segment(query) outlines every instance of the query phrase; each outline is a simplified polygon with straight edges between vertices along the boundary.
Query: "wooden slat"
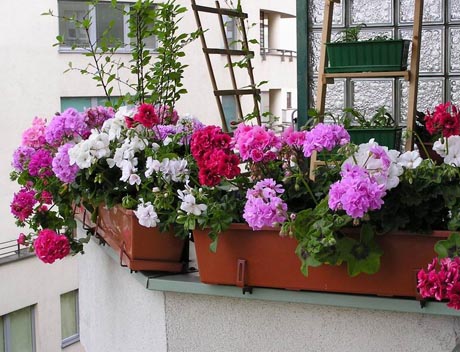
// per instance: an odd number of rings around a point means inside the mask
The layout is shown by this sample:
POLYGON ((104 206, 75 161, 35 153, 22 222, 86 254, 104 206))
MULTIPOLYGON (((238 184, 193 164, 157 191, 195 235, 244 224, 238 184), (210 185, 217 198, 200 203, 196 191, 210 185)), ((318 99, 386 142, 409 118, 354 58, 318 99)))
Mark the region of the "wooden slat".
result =
MULTIPOLYGON (((200 13, 196 10, 197 4, 196 6, 195 0, 191 0, 194 11, 194 15, 196 22, 200 35, 200 39, 202 46, 203 50, 207 49, 207 45, 199 14, 200 13)), ((218 90, 217 81, 214 74, 211 60, 209 54, 205 53, 205 57, 208 70, 213 88, 213 92, 218 90)), ((229 132, 227 126, 225 118, 225 112, 224 112, 221 100, 217 95, 215 98, 222 124, 222 128, 224 132, 229 132)))
POLYGON ((240 50, 229 49, 211 48, 203 48, 203 52, 209 54, 220 54, 225 55, 223 54, 234 55, 236 56, 239 55, 243 56, 248 55, 254 56, 254 52, 252 51, 246 52, 248 51, 240 50))
POLYGON ((258 89, 240 89, 236 90, 217 90, 214 92, 215 96, 224 96, 239 95, 243 95, 260 94, 260 90, 258 89))
POLYGON ((423 10, 424 0, 415 0, 414 19, 411 57, 409 93, 408 106, 407 126, 408 136, 406 140, 406 150, 413 150, 413 136, 410 132, 414 130, 417 105, 418 86, 419 76, 420 56, 421 38, 422 30, 423 10))
POLYGON ((245 19, 249 16, 247 14, 236 10, 230 9, 220 8, 220 9, 209 7, 193 4, 192 3, 192 8, 197 11, 202 12, 209 13, 213 13, 223 15, 228 15, 226 16, 241 18, 245 19))
POLYGON ((404 71, 399 71, 377 72, 368 72, 346 73, 326 73, 323 75, 323 79, 326 79, 326 82, 329 83, 329 79, 340 78, 373 78, 396 77, 401 77, 408 81, 410 80, 410 71, 406 70, 404 71))

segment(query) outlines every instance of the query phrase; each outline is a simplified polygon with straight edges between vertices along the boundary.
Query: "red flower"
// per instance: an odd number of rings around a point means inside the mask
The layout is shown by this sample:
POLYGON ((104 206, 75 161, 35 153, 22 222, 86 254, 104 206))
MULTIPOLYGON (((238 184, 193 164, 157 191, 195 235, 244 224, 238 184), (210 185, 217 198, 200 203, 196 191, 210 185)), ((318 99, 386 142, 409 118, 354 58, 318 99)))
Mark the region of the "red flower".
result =
POLYGON ((20 245, 27 245, 27 238, 25 234, 24 233, 20 233, 19 237, 18 235, 17 243, 20 245))
POLYGON ((436 106, 433 114, 427 112, 427 115, 425 117, 425 125, 427 130, 431 135, 440 133, 444 137, 449 137, 453 135, 460 135, 460 114, 458 111, 457 107, 450 102, 445 103, 447 104, 440 104, 436 106))
POLYGON ((37 237, 34 242, 34 247, 36 256, 45 263, 53 264, 55 260, 64 258, 68 255, 70 251, 70 247, 68 239, 65 235, 59 235, 54 231, 50 229, 45 229, 40 231, 37 237))
MULTIPOLYGON (((155 109, 153 105, 149 104, 143 104, 139 106, 137 114, 135 114, 133 120, 143 125, 148 128, 151 128, 156 125, 159 124, 160 120, 155 109)), ((130 127, 128 124, 127 122, 128 127, 130 127)))

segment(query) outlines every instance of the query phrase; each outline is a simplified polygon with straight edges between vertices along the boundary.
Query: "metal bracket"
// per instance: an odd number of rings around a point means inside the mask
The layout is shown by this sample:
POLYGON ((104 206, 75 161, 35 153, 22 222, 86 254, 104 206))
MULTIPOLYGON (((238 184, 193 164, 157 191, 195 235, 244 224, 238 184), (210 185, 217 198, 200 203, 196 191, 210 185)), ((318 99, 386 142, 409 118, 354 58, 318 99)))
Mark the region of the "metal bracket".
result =
POLYGON ((237 264, 237 269, 236 286, 242 288, 242 291, 243 295, 247 292, 250 294, 254 293, 253 292, 253 287, 246 285, 246 280, 247 270, 246 272, 247 265, 247 261, 244 259, 238 259, 237 264))

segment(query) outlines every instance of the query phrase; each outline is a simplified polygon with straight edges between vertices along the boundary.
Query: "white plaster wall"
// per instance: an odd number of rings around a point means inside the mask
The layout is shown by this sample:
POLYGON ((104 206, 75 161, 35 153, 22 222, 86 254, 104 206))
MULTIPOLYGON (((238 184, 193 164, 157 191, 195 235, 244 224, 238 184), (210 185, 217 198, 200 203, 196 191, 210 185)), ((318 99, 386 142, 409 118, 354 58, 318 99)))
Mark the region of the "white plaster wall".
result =
POLYGON ((299 352, 397 352, 451 352, 456 345, 457 335, 460 331, 459 318, 426 315, 339 308, 301 304, 272 302, 184 294, 166 293, 166 310, 169 352, 299 352))
POLYGON ((79 258, 80 276, 80 339, 87 352, 167 352, 167 347, 165 317, 164 294, 148 290, 130 274, 128 268, 122 268, 102 250, 96 242, 92 241, 86 247, 85 255, 79 258))
MULTIPOLYGON (((60 295, 76 289, 78 285, 78 274, 76 262, 76 258, 67 258, 52 265, 42 263, 33 257, 0 266, 0 316, 28 306, 34 306, 35 316, 35 329, 37 352, 61 352, 61 326, 60 295)), ((78 342, 66 351, 73 352, 84 351, 78 342)))

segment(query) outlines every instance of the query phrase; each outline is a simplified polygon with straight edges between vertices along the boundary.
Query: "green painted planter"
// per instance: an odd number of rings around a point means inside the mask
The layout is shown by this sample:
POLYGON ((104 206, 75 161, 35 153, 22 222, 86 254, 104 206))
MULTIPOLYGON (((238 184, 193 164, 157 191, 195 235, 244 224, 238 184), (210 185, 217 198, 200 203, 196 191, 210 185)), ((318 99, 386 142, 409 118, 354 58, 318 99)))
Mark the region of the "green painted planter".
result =
POLYGON ((390 149, 394 149, 399 150, 401 145, 402 127, 383 127, 379 128, 351 128, 347 130, 350 135, 351 142, 358 145, 363 143, 367 143, 373 137, 377 143, 381 146, 386 146, 390 149))
POLYGON ((407 69, 407 63, 410 41, 398 39, 399 40, 385 40, 349 42, 345 43, 341 42, 337 43, 326 43, 327 54, 329 62, 328 66, 325 70, 329 73, 362 72, 402 71, 407 69))

